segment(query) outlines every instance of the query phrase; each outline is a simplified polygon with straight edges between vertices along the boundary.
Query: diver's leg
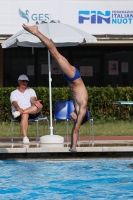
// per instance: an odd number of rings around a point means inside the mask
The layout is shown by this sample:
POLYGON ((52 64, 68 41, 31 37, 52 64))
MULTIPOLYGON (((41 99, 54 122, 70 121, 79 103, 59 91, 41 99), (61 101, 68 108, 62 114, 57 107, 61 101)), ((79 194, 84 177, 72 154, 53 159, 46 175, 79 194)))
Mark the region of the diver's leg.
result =
POLYGON ((71 65, 70 64, 65 57, 60 54, 57 49, 53 42, 50 40, 38 30, 38 26, 31 26, 24 24, 23 23, 23 28, 29 32, 33 34, 39 38, 45 45, 49 50, 50 51, 52 56, 56 61, 59 65, 60 70, 67 76, 70 78, 74 77, 75 73, 75 67, 71 65))

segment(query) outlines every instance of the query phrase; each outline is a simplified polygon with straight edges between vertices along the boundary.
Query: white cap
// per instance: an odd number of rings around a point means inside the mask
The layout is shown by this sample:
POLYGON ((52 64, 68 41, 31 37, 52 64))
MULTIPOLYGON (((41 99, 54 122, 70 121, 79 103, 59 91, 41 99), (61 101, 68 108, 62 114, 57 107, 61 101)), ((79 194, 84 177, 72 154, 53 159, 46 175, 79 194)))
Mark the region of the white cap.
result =
POLYGON ((24 75, 20 75, 18 78, 18 80, 25 80, 29 81, 28 77, 27 76, 23 74, 24 75))

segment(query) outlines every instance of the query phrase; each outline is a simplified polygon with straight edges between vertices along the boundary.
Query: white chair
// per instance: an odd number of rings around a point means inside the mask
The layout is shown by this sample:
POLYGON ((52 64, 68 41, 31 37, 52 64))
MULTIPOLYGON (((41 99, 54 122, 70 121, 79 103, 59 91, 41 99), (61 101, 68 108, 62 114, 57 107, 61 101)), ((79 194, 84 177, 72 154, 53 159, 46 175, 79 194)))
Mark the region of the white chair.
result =
MULTIPOLYGON (((39 117, 34 118, 30 118, 28 119, 28 123, 32 123, 32 122, 36 123, 36 142, 40 141, 39 140, 39 122, 44 121, 42 122, 47 122, 48 130, 49 128, 49 121, 47 117, 44 117, 42 112, 41 110, 40 115, 37 116, 39 117)), ((15 122, 19 122, 19 120, 18 119, 14 119, 12 116, 11 123, 11 143, 13 143, 14 139, 14 124, 15 122)), ((21 131, 20 129, 20 133, 21 135, 21 131)), ((20 134, 19 137, 20 139, 20 134)))

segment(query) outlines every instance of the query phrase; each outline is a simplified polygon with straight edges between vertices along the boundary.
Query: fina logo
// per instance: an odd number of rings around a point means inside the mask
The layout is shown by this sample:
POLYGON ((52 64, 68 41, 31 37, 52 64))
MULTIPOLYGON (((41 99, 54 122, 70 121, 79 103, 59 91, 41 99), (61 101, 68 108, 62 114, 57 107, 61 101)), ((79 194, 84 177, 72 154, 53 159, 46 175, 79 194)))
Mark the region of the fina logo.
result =
POLYGON ((109 24, 129 24, 133 23, 133 12, 131 9, 130 11, 126 10, 121 10, 107 11, 103 12, 99 11, 94 11, 96 10, 91 11, 85 10, 87 11, 79 11, 79 24, 83 24, 85 20, 89 20, 91 24, 102 24, 103 22, 109 24))
POLYGON ((19 13, 20 17, 24 18, 28 21, 26 22, 29 23, 31 17, 31 20, 36 21, 48 21, 46 22, 50 21, 51 17, 50 14, 42 14, 38 13, 40 14, 35 14, 35 13, 30 16, 29 15, 29 10, 26 10, 24 13, 19 7, 19 13))

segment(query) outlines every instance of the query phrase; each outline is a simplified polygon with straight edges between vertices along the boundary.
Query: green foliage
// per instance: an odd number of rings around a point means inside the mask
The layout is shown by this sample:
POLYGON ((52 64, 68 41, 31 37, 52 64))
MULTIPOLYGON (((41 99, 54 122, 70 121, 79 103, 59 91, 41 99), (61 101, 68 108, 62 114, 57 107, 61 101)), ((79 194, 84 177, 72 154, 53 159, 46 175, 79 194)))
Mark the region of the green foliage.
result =
MULTIPOLYGON (((120 110, 119 106, 115 105, 112 104, 113 101, 132 101, 133 99, 133 87, 116 87, 114 88, 110 86, 106 87, 87 87, 88 95, 89 93, 88 109, 89 109, 91 114, 94 118, 98 120, 105 121, 103 120, 110 121, 111 119, 115 120, 119 119, 120 115, 120 110)), ((9 88, 3 87, 5 88, 0 88, 0 122, 2 122, 9 121, 11 117, 11 113, 10 94, 12 91, 16 89, 17 88, 11 87, 7 87, 9 88)), ((43 109, 43 114, 49 117, 50 113, 49 96, 49 88, 43 87, 33 87, 37 94, 38 99, 41 100, 44 106, 43 109)), ((60 100, 70 100, 71 96, 70 91, 68 87, 63 87, 61 88, 52 88, 52 108, 54 113, 54 111, 55 103, 60 100)), ((127 120, 129 119, 131 114, 133 117, 133 110, 132 106, 123 106, 122 119, 127 120)))

